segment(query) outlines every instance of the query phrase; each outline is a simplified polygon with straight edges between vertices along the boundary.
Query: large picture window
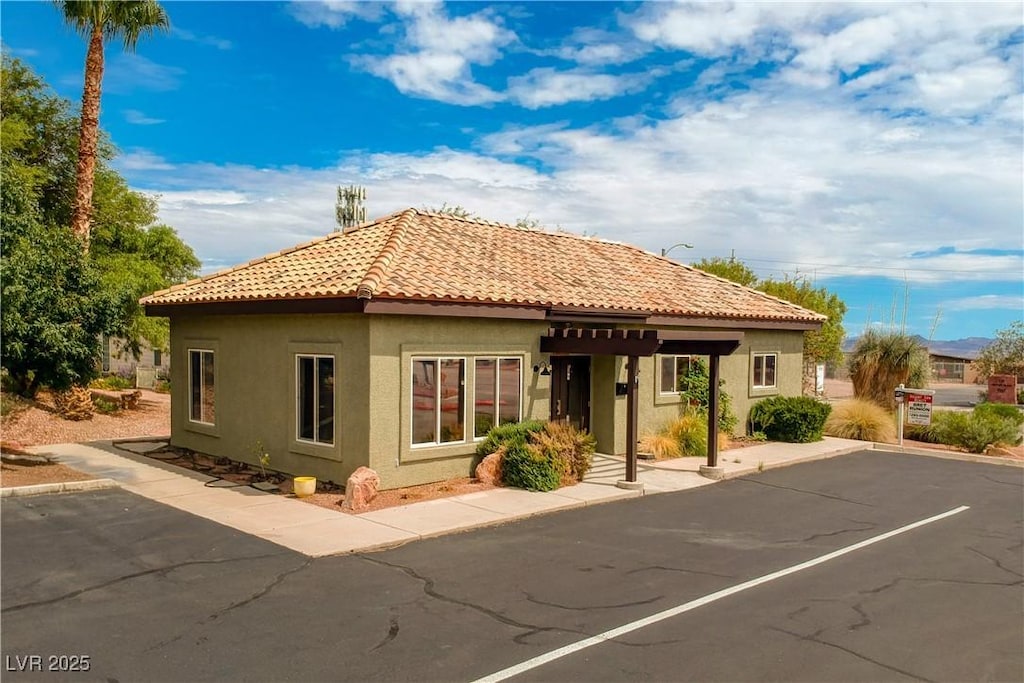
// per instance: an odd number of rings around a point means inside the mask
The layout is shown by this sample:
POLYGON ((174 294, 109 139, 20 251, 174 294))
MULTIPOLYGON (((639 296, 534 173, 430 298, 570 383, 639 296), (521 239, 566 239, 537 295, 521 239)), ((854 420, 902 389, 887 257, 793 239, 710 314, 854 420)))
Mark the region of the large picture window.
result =
POLYGON ((776 388, 776 380, 777 354, 771 353, 755 353, 753 356, 753 388, 759 389, 776 388))
POLYGON ((678 394, 682 389, 685 378, 689 375, 691 367, 691 357, 687 355, 679 356, 661 356, 660 378, 661 377, 660 393, 665 394, 678 394))
POLYGON ((190 412, 189 417, 191 421, 211 425, 215 423, 214 354, 213 350, 189 349, 189 382, 190 412))
POLYGON ((521 418, 522 361, 518 358, 477 358, 475 361, 474 438, 482 438, 493 426, 513 422, 518 422, 521 418))
POLYGON ((297 424, 297 439, 325 445, 333 445, 335 434, 334 417, 335 360, 333 356, 325 355, 296 355, 297 424))
POLYGON ((412 445, 434 445, 465 441, 465 358, 414 358, 412 362, 412 445))

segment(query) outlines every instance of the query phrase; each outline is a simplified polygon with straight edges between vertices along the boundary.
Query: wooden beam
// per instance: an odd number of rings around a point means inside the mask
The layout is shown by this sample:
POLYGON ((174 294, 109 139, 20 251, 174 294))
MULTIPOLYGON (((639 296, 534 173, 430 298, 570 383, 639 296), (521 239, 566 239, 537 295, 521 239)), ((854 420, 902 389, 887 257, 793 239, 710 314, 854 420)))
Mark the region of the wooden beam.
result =
POLYGON ((638 405, 637 394, 638 356, 628 356, 627 361, 627 427, 626 474, 625 481, 630 482, 637 482, 637 476, 638 405))
POLYGON ((708 441, 707 455, 709 467, 717 467, 718 459, 718 430, 720 389, 719 384, 719 365, 720 357, 712 354, 709 358, 708 370, 709 392, 708 423, 708 441))

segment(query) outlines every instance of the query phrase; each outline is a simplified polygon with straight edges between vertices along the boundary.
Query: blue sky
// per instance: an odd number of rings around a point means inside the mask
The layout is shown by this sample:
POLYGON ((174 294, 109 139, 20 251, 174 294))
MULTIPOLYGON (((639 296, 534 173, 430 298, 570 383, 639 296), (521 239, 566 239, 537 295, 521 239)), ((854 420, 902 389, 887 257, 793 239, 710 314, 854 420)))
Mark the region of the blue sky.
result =
MULTIPOLYGON (((134 188, 159 195, 160 214, 195 250, 207 273, 332 231, 335 186, 365 184, 370 218, 410 206, 463 205, 486 219, 511 222, 527 215, 547 226, 632 243, 654 252, 684 241, 670 256, 686 261, 733 254, 764 276, 804 275, 838 293, 848 304, 847 333, 905 318, 911 332, 942 339, 992 335, 1021 317, 1024 306, 1024 95, 1022 91, 1024 8, 1020 2, 956 4, 638 3, 567 3, 165 2, 173 31, 143 42, 133 56, 108 47, 101 122, 121 152, 116 164, 134 188)), ((2 2, 3 49, 27 62, 63 96, 79 101, 85 47, 48 2, 2 2)))

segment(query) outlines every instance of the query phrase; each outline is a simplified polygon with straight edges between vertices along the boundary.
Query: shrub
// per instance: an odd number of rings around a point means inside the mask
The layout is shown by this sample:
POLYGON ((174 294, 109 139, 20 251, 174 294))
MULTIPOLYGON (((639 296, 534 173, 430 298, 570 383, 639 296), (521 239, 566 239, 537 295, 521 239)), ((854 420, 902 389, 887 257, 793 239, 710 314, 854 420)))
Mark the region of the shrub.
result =
POLYGON ((707 456, 707 421, 706 416, 696 411, 691 410, 683 413, 680 417, 669 423, 664 432, 678 444, 681 454, 685 456, 707 456))
MULTIPOLYGON (((706 361, 700 358, 691 358, 689 371, 680 381, 680 392, 684 399, 700 409, 703 414, 707 415, 710 403, 709 391, 710 387, 709 372, 706 361)), ((719 404, 718 427, 719 431, 732 434, 738 421, 731 407, 731 397, 723 390, 724 380, 719 380, 719 404)))
POLYGON ((840 403, 835 406, 824 424, 824 433, 830 436, 876 442, 893 443, 898 439, 895 421, 892 415, 873 402, 861 399, 852 399, 840 403))
POLYGON ((109 400, 102 397, 94 397, 93 402, 96 410, 101 413, 109 415, 117 413, 119 411, 120 407, 118 403, 109 400))
POLYGON ((523 441, 513 440, 503 446, 504 450, 502 461, 502 480, 507 485, 533 491, 550 491, 558 488, 561 481, 561 473, 553 460, 540 451, 536 447, 532 447, 523 441))
POLYGON ((566 422, 547 422, 541 431, 531 432, 528 436, 528 445, 533 446, 555 463, 556 468, 560 472, 562 485, 577 484, 591 467, 592 456, 596 449, 596 438, 587 432, 578 429, 566 422))
POLYGON ((1009 420, 1019 427, 1024 424, 1024 412, 1012 405, 986 402, 975 406, 973 412, 978 415, 985 416, 992 416, 1009 420))
POLYGON ((901 333, 868 329, 858 340, 848 360, 848 368, 856 397, 870 400, 884 407, 891 409, 895 407, 894 390, 901 383, 911 387, 924 388, 929 376, 929 358, 927 349, 914 337, 901 333))
POLYGON ((1017 444, 1021 441, 1019 425, 1010 419, 1001 417, 983 410, 979 412, 977 409, 969 413, 957 411, 937 411, 933 413, 931 425, 924 430, 922 436, 925 441, 960 447, 974 453, 983 453, 988 446, 996 443, 1017 444))
POLYGON ((477 447, 477 455, 486 456, 496 451, 500 446, 515 443, 526 443, 528 435, 544 429, 545 423, 538 420, 532 420, 516 423, 507 423, 491 429, 487 434, 485 438, 477 447))
POLYGON ((95 379, 88 385, 92 388, 107 390, 120 390, 133 389, 135 385, 134 377, 130 379, 116 374, 114 375, 109 375, 95 379))
POLYGON ((677 441, 664 432, 659 432, 658 434, 646 435, 640 440, 639 447, 642 452, 654 454, 655 459, 659 460, 680 457, 682 453, 677 441))
POLYGON ((754 405, 750 413, 752 431, 763 431, 770 440, 803 443, 821 440, 824 424, 831 411, 830 405, 809 397, 788 397, 778 396, 762 400, 754 405))

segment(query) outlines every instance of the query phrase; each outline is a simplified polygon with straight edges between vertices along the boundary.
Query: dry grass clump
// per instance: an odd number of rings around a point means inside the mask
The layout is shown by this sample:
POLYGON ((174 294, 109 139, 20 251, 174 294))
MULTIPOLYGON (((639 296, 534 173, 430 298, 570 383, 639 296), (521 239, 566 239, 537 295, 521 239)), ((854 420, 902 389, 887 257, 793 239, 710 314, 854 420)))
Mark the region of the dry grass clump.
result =
POLYGON ((682 453, 679 444, 674 438, 664 433, 646 435, 640 440, 639 445, 640 451, 644 453, 650 453, 658 460, 681 457, 682 453))
POLYGON ((824 433, 829 436, 843 438, 885 443, 894 443, 898 440, 895 420, 892 414, 871 401, 863 399, 850 399, 835 405, 824 426, 824 433))
POLYGON ((664 459, 685 456, 705 456, 707 452, 707 418, 700 412, 689 408, 680 416, 666 425, 656 434, 644 436, 640 441, 640 449, 645 452, 652 453, 656 459, 664 459))

